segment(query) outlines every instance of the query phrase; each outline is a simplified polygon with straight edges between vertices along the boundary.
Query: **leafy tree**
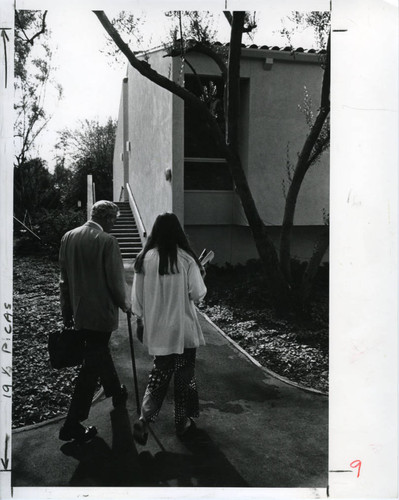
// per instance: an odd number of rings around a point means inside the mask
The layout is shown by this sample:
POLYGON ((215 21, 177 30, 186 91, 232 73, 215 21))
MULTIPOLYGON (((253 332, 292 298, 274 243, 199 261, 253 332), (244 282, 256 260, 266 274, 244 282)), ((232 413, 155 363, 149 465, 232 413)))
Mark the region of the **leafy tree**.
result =
POLYGON ((43 13, 38 11, 21 10, 15 12, 15 102, 16 118, 14 128, 14 134, 16 146, 16 165, 22 165, 26 160, 31 158, 35 140, 46 126, 51 118, 45 111, 44 106, 50 85, 56 90, 58 100, 62 95, 62 87, 53 80, 51 63, 52 53, 49 46, 49 33, 46 23, 47 10, 43 13), (40 38, 40 45, 35 44, 40 38))
MULTIPOLYGON (((122 10, 111 22, 119 32, 123 32, 126 38, 126 43, 130 46, 140 47, 143 41, 143 38, 140 31, 141 27, 146 23, 144 18, 122 10)), ((107 56, 111 66, 120 65, 125 65, 125 59, 121 52, 110 37, 107 37, 106 42, 106 48, 99 50, 107 56)))
POLYGON ((14 215, 21 220, 28 218, 35 218, 36 214, 43 209, 50 209, 59 207, 60 198, 59 192, 54 185, 52 174, 47 169, 44 161, 39 158, 36 158, 25 162, 19 166, 14 167, 14 215))
POLYGON ((314 35, 316 46, 320 49, 326 48, 328 42, 331 19, 330 11, 318 11, 306 12, 293 11, 287 18, 290 24, 289 27, 284 26, 280 31, 280 34, 286 37, 291 47, 292 47, 292 38, 296 33, 305 31, 306 30, 312 30, 314 35))
POLYGON ((33 253, 44 253, 50 256, 56 256, 58 251, 61 238, 65 232, 83 223, 86 218, 86 212, 75 207, 68 207, 65 201, 65 193, 69 193, 68 187, 72 179, 72 172, 61 164, 56 165, 54 173, 49 172, 44 161, 39 158, 26 161, 18 166, 14 167, 14 234, 16 238, 14 249, 17 254, 29 255, 33 253))
MULTIPOLYGON (((169 11, 164 14, 173 21, 170 33, 171 39, 174 41, 173 46, 176 46, 177 41, 183 42, 183 33, 189 33, 191 39, 197 42, 207 44, 212 43, 215 39, 217 31, 214 26, 212 13, 208 12, 188 11, 169 11)), ((164 45, 169 48, 170 44, 164 45)))
MULTIPOLYGON (((220 125, 212 109, 202 96, 197 96, 182 86, 159 74, 144 60, 140 60, 124 41, 103 11, 93 11, 106 31, 133 67, 142 75, 154 83, 183 99, 202 120, 206 122, 219 148, 228 164, 249 225, 251 229, 256 247, 274 296, 276 308, 282 312, 297 306, 301 307, 293 291, 288 274, 284 273, 278 254, 269 236, 267 228, 261 218, 247 181, 239 153, 239 135, 240 69, 242 37, 244 33, 250 33, 255 27, 254 19, 247 12, 224 12, 231 27, 227 57, 206 39, 201 38, 203 30, 195 40, 184 40, 182 23, 180 23, 180 40, 175 35, 175 42, 180 41, 180 48, 173 45, 171 55, 180 55, 183 65, 185 54, 192 51, 201 52, 214 60, 219 67, 224 86, 224 131, 220 125)), ((325 66, 320 110, 300 154, 300 168, 296 169, 296 177, 291 184, 287 199, 295 211, 295 203, 300 185, 310 165, 309 161, 314 155, 324 122, 329 113, 329 46, 328 44, 325 66)), ((287 218, 288 226, 291 221, 287 218)))
POLYGON ((78 201, 86 204, 87 192, 87 175, 91 174, 95 183, 96 199, 113 199, 113 153, 115 142, 116 122, 110 119, 103 126, 97 120, 87 120, 80 122, 80 126, 74 130, 67 128, 59 133, 59 140, 56 146, 58 150, 57 166, 55 172, 57 182, 62 183, 63 199, 67 207, 76 206, 78 201))

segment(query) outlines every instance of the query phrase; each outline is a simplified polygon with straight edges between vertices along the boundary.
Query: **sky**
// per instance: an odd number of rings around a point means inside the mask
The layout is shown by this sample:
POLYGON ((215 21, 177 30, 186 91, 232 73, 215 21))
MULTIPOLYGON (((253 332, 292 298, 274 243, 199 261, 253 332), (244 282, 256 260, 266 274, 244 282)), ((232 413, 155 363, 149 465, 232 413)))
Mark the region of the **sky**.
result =
MULTIPOLYGON (((126 66, 122 64, 112 64, 112 59, 100 50, 106 49, 105 31, 95 15, 88 9, 60 8, 58 3, 58 8, 49 8, 47 19, 48 27, 51 31, 51 44, 53 51, 52 63, 55 68, 53 78, 63 86, 63 98, 58 102, 49 91, 47 97, 46 110, 52 117, 47 127, 38 138, 36 151, 47 163, 51 171, 55 165, 55 152, 54 147, 58 137, 57 132, 67 127, 73 129, 79 127, 79 122, 86 119, 94 119, 104 124, 109 117, 117 120, 122 80, 126 72, 126 66)), ((253 42, 248 39, 242 41, 248 44, 252 43, 283 46, 289 44, 278 32, 293 8, 290 2, 275 1, 268 8, 267 12, 257 11, 258 27, 253 42)), ((145 21, 141 29, 144 40, 143 48, 149 48, 160 45, 167 37, 168 33, 167 19, 161 9, 154 9, 143 11, 136 11, 145 21)), ((229 35, 228 23, 220 10, 215 13, 215 23, 218 28, 217 39, 227 43, 229 35)), ((293 42, 295 46, 301 46, 308 49, 314 46, 314 35, 309 31, 297 35, 293 42)), ((17 8, 32 8, 36 1, 23 0, 17 3, 17 8)), ((111 20, 121 8, 103 9, 111 20)))

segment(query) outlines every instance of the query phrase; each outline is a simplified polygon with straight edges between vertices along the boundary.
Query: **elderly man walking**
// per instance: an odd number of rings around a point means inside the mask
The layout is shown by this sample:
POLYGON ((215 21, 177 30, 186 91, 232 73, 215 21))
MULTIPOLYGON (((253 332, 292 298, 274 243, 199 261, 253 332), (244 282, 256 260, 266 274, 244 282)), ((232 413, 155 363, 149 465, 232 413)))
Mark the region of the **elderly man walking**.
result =
POLYGON ((77 379, 67 418, 59 433, 59 439, 66 441, 72 440, 87 441, 97 435, 97 429, 93 426, 86 427, 80 423, 88 417, 98 378, 101 381, 106 397, 112 397, 114 407, 126 404, 127 396, 126 387, 120 384, 108 345, 112 331, 118 329, 118 307, 125 312, 131 309, 127 297, 123 263, 117 240, 109 234, 118 216, 118 207, 113 202, 102 200, 93 205, 90 220, 83 225, 68 232, 62 238, 59 256, 60 268, 60 293, 63 321, 66 326, 73 325, 85 339, 84 360, 77 379))

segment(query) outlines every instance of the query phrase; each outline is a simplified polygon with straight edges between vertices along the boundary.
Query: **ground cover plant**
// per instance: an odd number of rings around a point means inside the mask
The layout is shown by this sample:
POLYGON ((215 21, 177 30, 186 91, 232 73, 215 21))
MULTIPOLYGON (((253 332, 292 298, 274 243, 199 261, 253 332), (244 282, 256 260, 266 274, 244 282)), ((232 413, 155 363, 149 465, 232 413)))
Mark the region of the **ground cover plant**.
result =
MULTIPOLYGON (((328 387, 328 308, 327 283, 321 280, 313 301, 310 318, 306 323, 298 324, 290 319, 277 318, 272 309, 270 297, 265 289, 264 280, 260 276, 257 262, 244 266, 218 268, 210 265, 206 279, 208 293, 205 301, 200 307, 217 325, 263 365, 282 376, 308 387, 326 392, 328 387)), ((37 423, 66 413, 74 385, 77 369, 72 368, 59 371, 51 368, 48 358, 47 345, 49 331, 60 328, 62 324, 59 304, 58 263, 46 257, 36 256, 19 256, 14 258, 14 322, 13 357, 13 398, 12 419, 14 428, 37 423)))
MULTIPOLYGON (((284 317, 277 317, 271 304, 273 303, 258 261, 251 261, 245 266, 227 266, 223 268, 212 266, 208 269, 206 280, 208 291, 206 298, 200 307, 216 325, 262 365, 279 375, 305 387, 328 393, 328 268, 322 268, 317 280, 309 311, 306 318, 284 317)), ((301 266, 297 264, 296 271, 300 272, 301 266)))

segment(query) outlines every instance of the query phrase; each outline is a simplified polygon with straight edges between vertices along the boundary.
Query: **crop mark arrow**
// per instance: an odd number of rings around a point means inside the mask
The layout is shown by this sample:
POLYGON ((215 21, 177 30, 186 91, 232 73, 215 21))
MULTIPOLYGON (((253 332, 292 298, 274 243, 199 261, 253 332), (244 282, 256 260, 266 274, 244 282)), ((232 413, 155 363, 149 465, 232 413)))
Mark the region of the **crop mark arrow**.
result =
POLYGON ((8 447, 10 436, 7 434, 6 433, 5 440, 5 448, 4 459, 2 458, 1 460, 4 470, 8 470, 9 459, 8 456, 8 447))

